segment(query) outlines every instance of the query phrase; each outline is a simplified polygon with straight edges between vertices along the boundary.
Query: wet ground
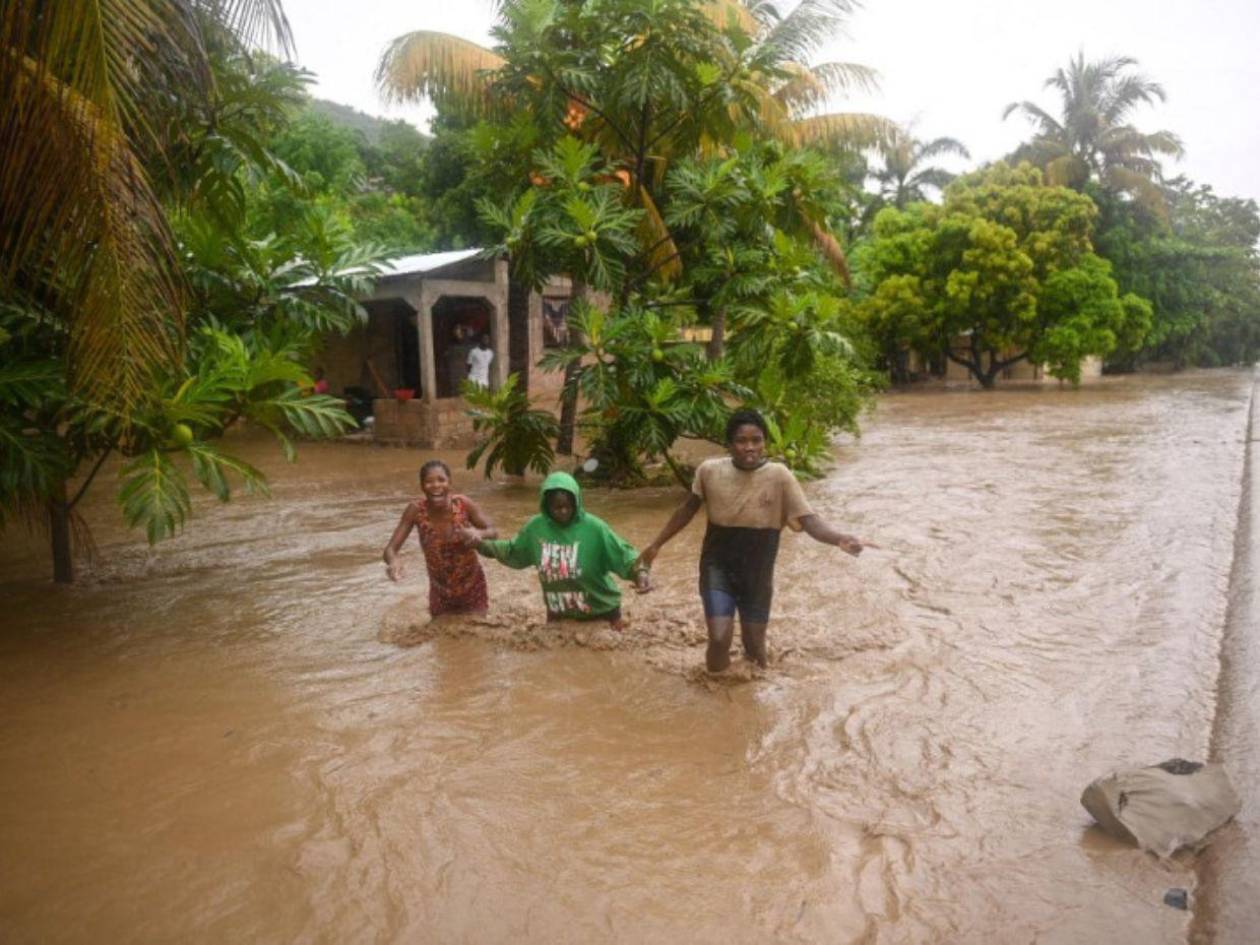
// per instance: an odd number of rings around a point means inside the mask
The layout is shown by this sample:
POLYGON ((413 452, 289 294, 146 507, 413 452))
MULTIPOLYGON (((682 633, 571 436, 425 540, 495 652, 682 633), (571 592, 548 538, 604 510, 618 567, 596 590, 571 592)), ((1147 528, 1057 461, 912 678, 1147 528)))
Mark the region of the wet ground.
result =
MULTIPOLYGON (((0 938, 3 942, 502 942, 1103 943, 1254 942, 1260 889, 1256 832, 1257 611, 1249 546, 1260 534, 1260 513, 1245 498, 1251 373, 1113 379, 1093 388, 888 395, 859 440, 839 446, 835 472, 806 491, 823 516, 883 546, 856 560, 798 534, 783 539, 767 673, 739 666, 729 679, 707 679, 694 569, 702 528, 697 521, 657 559, 655 593, 627 600, 629 631, 544 623, 535 577, 488 564, 493 607, 487 618, 427 622, 423 560, 413 547, 403 584, 388 583, 378 555, 414 486, 420 453, 338 444, 305 444, 298 466, 284 467, 261 440, 237 445, 273 475, 272 500, 200 501, 187 534, 152 551, 121 529, 105 475, 87 506, 102 552, 74 588, 52 588, 41 548, 10 533, 0 553, 0 938), (1087 781, 1118 766, 1215 755, 1226 761, 1248 801, 1207 854, 1160 861, 1100 834, 1077 801, 1087 781), (1190 912, 1162 904, 1169 887, 1191 889, 1190 912)), ((682 492, 589 493, 587 505, 639 545, 652 538, 682 492)), ((509 533, 536 508, 535 484, 493 484, 460 472, 456 481, 509 533)))

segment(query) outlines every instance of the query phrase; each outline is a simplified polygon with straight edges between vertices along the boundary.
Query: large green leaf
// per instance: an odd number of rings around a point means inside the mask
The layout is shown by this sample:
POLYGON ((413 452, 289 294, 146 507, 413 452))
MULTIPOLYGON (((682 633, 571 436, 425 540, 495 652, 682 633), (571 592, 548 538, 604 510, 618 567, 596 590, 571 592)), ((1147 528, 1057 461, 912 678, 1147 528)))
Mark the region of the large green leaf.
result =
POLYGON ((121 473, 122 481, 119 496, 125 520, 130 527, 143 526, 150 544, 175 535, 183 526, 192 508, 186 480, 174 465, 168 455, 154 447, 125 465, 121 473))

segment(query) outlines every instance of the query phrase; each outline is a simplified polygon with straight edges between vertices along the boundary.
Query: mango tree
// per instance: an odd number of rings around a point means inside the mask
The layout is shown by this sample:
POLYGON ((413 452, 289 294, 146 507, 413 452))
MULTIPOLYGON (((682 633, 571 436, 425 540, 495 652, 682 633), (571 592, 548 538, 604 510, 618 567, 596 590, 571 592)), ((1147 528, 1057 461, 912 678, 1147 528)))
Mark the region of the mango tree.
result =
POLYGON ((947 190, 943 205, 914 204, 903 211, 887 208, 876 217, 874 237, 864 251, 862 265, 868 281, 861 311, 873 334, 890 346, 907 346, 960 363, 985 388, 992 388, 1002 371, 1024 360, 1045 365, 1053 376, 1078 382, 1081 360, 1090 355, 1105 356, 1119 345, 1135 345, 1150 325, 1150 304, 1133 294, 1120 295, 1107 262, 1093 253, 1091 239, 1097 209, 1090 199, 1067 188, 1044 185, 1040 171, 1026 164, 1015 168, 1000 164, 960 179, 947 190))

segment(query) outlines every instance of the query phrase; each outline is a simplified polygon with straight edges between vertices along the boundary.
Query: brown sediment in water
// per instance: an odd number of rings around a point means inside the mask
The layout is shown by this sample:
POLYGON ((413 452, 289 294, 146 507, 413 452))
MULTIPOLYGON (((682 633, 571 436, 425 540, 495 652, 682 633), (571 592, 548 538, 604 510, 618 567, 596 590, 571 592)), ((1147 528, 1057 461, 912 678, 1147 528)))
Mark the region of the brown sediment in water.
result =
MULTIPOLYGON (((7 536, 0 557, 5 616, 0 652, 0 941, 13 942, 183 941, 702 942, 1186 942, 1192 916, 1162 904, 1167 888, 1196 889, 1194 856, 1159 861, 1096 831, 1076 800, 1088 780, 1115 767, 1209 753, 1252 380, 1244 371, 1114 380, 1088 389, 917 394, 885 398, 862 440, 839 446, 837 470, 806 490, 821 514, 883 547, 854 560, 797 534, 783 539, 766 672, 737 660, 733 680, 706 680, 695 565, 702 528, 694 523, 656 561, 654 594, 627 598, 628 630, 544 621, 536 576, 487 564, 493 605, 487 617, 427 620, 422 560, 413 547, 402 585, 387 582, 378 555, 413 487, 421 454, 308 443, 297 467, 283 467, 251 439, 233 444, 273 475, 273 501, 197 502, 198 517, 184 537, 151 551, 121 529, 105 477, 89 500, 102 556, 76 588, 51 589, 42 550, 7 536)), ((637 545, 650 539, 682 495, 673 489, 588 493, 588 505, 637 545)), ((456 481, 509 533, 536 509, 536 483, 490 484, 460 473, 456 481)), ((1221 883, 1220 941, 1245 941, 1243 886, 1221 883)))
MULTIPOLYGON (((636 598, 627 592, 625 630, 615 631, 604 621, 546 620, 536 607, 505 602, 483 615, 446 615, 430 619, 424 597, 407 595, 384 611, 378 636, 379 641, 401 647, 414 647, 440 639, 474 639, 524 652, 579 647, 597 651, 620 651, 634 654, 650 666, 707 684, 723 680, 744 681, 764 677, 767 673, 749 662, 736 660, 724 673, 710 674, 704 671, 704 650, 707 639, 702 615, 694 608, 679 607, 676 601, 653 602, 651 594, 636 598)), ((769 669, 781 672, 804 671, 820 662, 841 660, 865 649, 889 648, 901 640, 895 626, 849 628, 839 641, 831 634, 820 640, 815 629, 799 623, 778 628, 769 655, 769 669)))

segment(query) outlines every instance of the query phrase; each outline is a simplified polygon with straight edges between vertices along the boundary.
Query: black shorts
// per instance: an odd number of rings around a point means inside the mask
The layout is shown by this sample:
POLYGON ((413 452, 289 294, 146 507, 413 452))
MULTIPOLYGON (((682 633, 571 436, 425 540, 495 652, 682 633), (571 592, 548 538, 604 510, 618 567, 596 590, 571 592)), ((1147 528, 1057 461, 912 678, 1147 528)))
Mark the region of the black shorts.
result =
POLYGON ((779 530, 709 525, 705 534, 700 563, 699 589, 706 617, 729 617, 738 612, 742 621, 753 623, 766 623, 769 619, 773 594, 773 576, 780 535, 779 530))

